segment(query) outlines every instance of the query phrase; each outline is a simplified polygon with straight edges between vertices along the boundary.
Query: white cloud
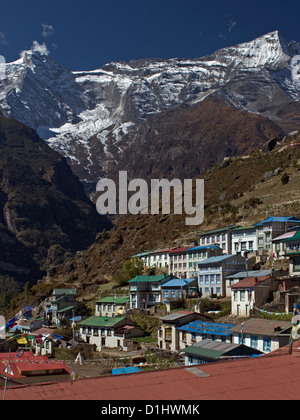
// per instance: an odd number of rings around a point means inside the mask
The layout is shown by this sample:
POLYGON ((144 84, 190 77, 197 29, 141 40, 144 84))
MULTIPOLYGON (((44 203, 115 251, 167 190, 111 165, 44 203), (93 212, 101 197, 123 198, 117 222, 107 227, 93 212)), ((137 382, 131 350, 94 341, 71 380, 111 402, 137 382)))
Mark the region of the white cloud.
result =
MULTIPOLYGON (((32 47, 29 49, 33 51, 38 51, 40 54, 45 55, 49 55, 50 53, 50 52, 46 44, 46 43, 41 44, 40 45, 38 41, 33 41, 32 47)), ((23 58, 25 53, 26 53, 26 50, 20 53, 20 57, 23 58)))
POLYGON ((44 23, 41 24, 42 28, 42 36, 45 38, 47 38, 53 35, 54 31, 54 27, 52 25, 48 25, 44 23))

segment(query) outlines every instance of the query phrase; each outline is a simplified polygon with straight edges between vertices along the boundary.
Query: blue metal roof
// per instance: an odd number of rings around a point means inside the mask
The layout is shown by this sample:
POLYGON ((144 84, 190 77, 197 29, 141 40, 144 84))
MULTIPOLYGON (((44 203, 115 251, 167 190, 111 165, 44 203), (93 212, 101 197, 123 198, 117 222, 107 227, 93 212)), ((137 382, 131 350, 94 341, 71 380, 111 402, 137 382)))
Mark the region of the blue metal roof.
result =
POLYGON ((122 368, 112 369, 112 375, 120 375, 124 374, 139 373, 144 371, 141 368, 137 367, 125 367, 127 368, 122 368))
POLYGON ((280 222, 282 223, 292 221, 290 222, 295 222, 300 223, 300 220, 295 217, 269 217, 269 218, 255 225, 258 226, 259 226, 264 224, 272 222, 280 222))
POLYGON ((222 262, 222 261, 227 259, 233 256, 234 255, 222 255, 220 256, 212 257, 207 259, 200 262, 198 262, 198 264, 202 264, 213 263, 222 262))
POLYGON ((188 252, 193 251, 203 250, 208 249, 221 249, 220 247, 214 244, 210 245, 204 245, 195 247, 188 250, 188 252))
POLYGON ((195 279, 172 279, 161 286, 162 288, 177 287, 186 286, 197 280, 195 279))
POLYGON ((229 324, 224 324, 210 323, 199 321, 194 321, 181 327, 178 327, 177 330, 179 330, 191 332, 195 334, 215 335, 222 336, 230 336, 234 333, 230 330, 235 327, 235 325, 229 324))

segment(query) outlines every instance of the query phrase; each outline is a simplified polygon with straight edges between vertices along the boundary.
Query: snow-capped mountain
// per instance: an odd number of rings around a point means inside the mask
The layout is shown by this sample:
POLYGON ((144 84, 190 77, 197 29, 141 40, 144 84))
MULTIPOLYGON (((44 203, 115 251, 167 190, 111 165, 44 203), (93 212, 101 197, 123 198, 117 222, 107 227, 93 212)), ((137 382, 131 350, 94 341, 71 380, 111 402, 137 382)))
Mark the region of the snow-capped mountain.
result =
POLYGON ((68 157, 73 168, 82 180, 88 182, 95 182, 110 171, 119 160, 127 146, 122 139, 131 138, 129 134, 136 132, 139 126, 150 116, 184 105, 194 106, 212 95, 220 95, 236 108, 267 117, 282 127, 281 109, 299 101, 300 97, 300 45, 293 41, 287 44, 276 30, 253 41, 222 49, 208 56, 197 59, 176 59, 164 60, 160 59, 138 60, 128 62, 110 63, 97 70, 72 72, 55 63, 49 56, 42 55, 36 51, 28 51, 17 61, 6 65, 6 78, 0 82, 0 106, 4 113, 34 128, 51 147, 68 157))

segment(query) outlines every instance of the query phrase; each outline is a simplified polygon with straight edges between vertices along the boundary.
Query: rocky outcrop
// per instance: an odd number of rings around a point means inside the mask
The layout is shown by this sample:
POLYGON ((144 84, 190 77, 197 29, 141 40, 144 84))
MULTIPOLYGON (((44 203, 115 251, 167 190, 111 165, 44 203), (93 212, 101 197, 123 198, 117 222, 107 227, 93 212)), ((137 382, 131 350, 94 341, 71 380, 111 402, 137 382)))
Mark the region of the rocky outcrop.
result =
POLYGON ((20 280, 28 279, 33 280, 40 276, 40 270, 45 270, 49 267, 63 262, 65 254, 72 253, 84 249, 93 243, 97 233, 105 229, 109 230, 113 225, 105 218, 99 215, 94 205, 86 196, 83 186, 72 172, 65 159, 45 144, 33 130, 13 120, 0 116, 0 270, 0 275, 7 275, 20 280))

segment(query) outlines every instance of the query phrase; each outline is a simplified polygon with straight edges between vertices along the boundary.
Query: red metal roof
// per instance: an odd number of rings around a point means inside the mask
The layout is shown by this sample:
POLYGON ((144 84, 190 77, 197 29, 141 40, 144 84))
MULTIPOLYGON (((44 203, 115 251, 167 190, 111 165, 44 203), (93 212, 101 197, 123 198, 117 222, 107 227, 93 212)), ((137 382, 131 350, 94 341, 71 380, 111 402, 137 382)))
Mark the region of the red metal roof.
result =
POLYGON ((179 253, 183 253, 192 248, 190 247, 184 247, 180 248, 176 248, 168 253, 172 254, 179 253))
MULTIPOLYGON (((36 356, 30 351, 21 353, 15 352, 10 354, 10 359, 9 363, 12 374, 8 374, 8 377, 15 378, 20 378, 27 374, 25 372, 34 371, 47 371, 52 370, 52 371, 64 369, 68 375, 70 373, 65 362, 56 360, 50 361, 47 355, 41 356, 36 356), (21 356, 17 357, 19 353, 21 356)), ((8 363, 9 353, 0 353, 0 372, 3 376, 8 363)))
MULTIPOLYGON (((76 380, 73 385, 69 382, 50 383, 7 388, 6 400, 69 400, 134 401, 143 400, 152 401, 159 400, 163 401, 210 400, 300 400, 300 361, 299 354, 288 355, 288 349, 286 348, 271 355, 234 361, 230 361, 198 366, 199 373, 203 372, 209 376, 199 377, 185 368, 181 368, 127 375, 82 379, 76 380)), ((3 390, 0 390, 0 399, 3 395, 3 390)))
POLYGON ((265 281, 271 278, 272 276, 270 275, 266 275, 268 276, 258 277, 248 277, 242 280, 241 281, 230 286, 232 289, 237 288, 246 288, 258 286, 265 281))

